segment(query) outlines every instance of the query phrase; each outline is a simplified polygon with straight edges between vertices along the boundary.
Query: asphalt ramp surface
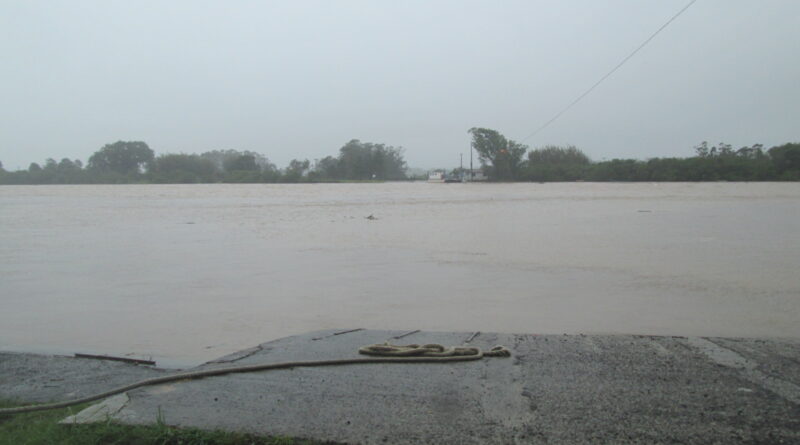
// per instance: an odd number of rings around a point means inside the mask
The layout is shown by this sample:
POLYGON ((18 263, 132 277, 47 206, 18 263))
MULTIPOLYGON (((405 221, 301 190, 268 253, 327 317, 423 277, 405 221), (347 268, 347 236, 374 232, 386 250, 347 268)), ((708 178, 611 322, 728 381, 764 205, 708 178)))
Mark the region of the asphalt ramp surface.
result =
MULTIPOLYGON (((227 375, 140 388, 108 403, 108 409, 98 411, 124 423, 151 424, 160 416, 167 424, 365 444, 494 444, 527 443, 567 444, 582 443, 696 443, 745 444, 800 443, 800 341, 775 340, 629 336, 503 334, 359 330, 355 331, 321 331, 275 340, 202 365, 197 369, 266 363, 358 357, 357 347, 382 342, 480 346, 486 350, 499 343, 513 351, 510 358, 493 357, 471 362, 419 364, 373 364, 279 370, 227 375)), ((0 379, 0 396, 5 383, 0 379)))

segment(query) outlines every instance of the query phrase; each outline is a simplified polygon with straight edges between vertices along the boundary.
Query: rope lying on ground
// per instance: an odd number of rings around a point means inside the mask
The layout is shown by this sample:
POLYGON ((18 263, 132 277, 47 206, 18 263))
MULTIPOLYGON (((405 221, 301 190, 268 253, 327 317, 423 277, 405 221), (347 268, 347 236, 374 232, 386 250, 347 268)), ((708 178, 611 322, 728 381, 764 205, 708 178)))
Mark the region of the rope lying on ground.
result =
POLYGON ((45 404, 0 409, 0 415, 13 414, 55 409, 81 404, 105 398, 144 386, 228 374, 293 368, 376 363, 437 363, 479 360, 485 357, 510 357, 510 351, 502 346, 496 346, 485 352, 476 347, 446 347, 437 344, 417 345, 405 345, 375 344, 359 348, 358 353, 374 357, 327 360, 284 362, 280 363, 247 365, 194 371, 147 379, 104 392, 74 400, 45 404))
POLYGON ((359 348, 359 353, 367 355, 398 357, 457 357, 457 359, 447 361, 455 361, 476 360, 486 357, 508 357, 511 355, 509 350, 502 346, 495 346, 490 351, 484 352, 479 347, 447 347, 437 344, 433 344, 419 345, 415 344, 407 345, 393 345, 388 344, 377 344, 366 346, 359 348))

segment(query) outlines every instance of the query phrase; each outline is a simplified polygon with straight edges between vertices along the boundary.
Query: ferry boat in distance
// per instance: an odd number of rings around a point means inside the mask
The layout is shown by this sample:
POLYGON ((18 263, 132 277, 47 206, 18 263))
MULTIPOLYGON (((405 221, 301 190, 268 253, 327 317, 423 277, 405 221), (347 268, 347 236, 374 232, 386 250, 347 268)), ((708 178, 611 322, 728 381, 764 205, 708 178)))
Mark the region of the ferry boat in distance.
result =
POLYGON ((428 182, 438 183, 442 183, 446 182, 446 172, 443 170, 434 170, 429 173, 428 182))
POLYGON ((428 182, 435 183, 449 183, 472 182, 482 182, 488 180, 481 170, 474 170, 471 175, 466 171, 462 170, 461 175, 448 175, 445 170, 434 170, 429 173, 428 182))

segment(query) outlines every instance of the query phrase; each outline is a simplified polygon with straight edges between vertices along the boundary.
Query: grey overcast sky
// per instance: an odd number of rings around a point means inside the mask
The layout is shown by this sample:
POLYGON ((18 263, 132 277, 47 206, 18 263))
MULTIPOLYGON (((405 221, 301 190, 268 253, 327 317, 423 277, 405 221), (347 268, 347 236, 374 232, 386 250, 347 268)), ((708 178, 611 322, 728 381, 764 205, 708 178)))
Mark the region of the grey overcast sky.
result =
MULTIPOLYGON (((228 148, 261 152, 281 167, 294 158, 317 159, 336 152, 350 138, 404 147, 410 167, 457 167, 459 154, 469 152, 469 127, 491 127, 516 140, 524 138, 595 82, 681 8, 688 0, 366 1, 232 1, 0 0, 0 159, 7 169, 27 168, 29 162, 62 157, 85 159, 105 144, 119 140, 143 140, 158 153, 193 153, 228 148)), ((594 159, 623 157, 690 156, 696 143, 725 141, 737 147, 760 142, 768 146, 800 140, 800 0, 699 0, 637 55, 574 108, 526 143, 532 147, 550 144, 575 144, 594 159)))

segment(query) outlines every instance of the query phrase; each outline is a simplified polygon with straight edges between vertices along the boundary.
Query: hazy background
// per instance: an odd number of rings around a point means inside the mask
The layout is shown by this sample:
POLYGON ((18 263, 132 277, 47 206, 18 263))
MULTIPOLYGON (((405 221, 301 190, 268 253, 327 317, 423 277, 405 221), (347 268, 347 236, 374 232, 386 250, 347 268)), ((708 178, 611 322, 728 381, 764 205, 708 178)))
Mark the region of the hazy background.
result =
MULTIPOLYGON (((524 138, 607 72, 685 4, 687 0, 438 2, 311 1, 275 2, 11 1, 1 0, 0 13, 0 158, 6 169, 27 168, 28 163, 54 157, 86 158, 104 144, 118 140, 144 140, 158 153, 236 149, 262 152, 281 167, 294 157, 314 159, 333 153, 351 138, 406 147, 406 159, 411 167, 457 166, 459 153, 468 154, 470 126, 491 127, 516 140, 524 138)), ((526 143, 533 146, 574 143, 595 159, 618 157, 691 156, 692 146, 703 140, 728 142, 737 147, 760 142, 768 146, 796 140, 800 101, 800 1, 700 0, 612 77, 557 122, 526 143)))

